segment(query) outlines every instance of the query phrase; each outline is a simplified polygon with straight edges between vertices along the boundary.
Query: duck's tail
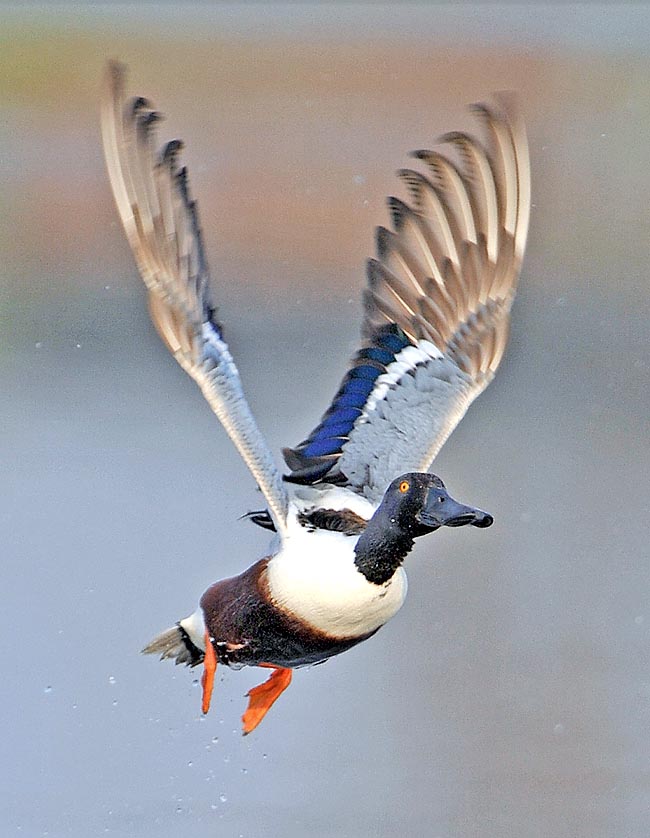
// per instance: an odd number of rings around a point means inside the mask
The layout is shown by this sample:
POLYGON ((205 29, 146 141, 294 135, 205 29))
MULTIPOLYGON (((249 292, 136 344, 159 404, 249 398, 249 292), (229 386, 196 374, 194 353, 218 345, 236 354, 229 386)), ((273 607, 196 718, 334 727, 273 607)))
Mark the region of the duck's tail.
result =
POLYGON ((190 666, 195 666, 203 661, 204 655, 204 650, 198 647, 193 641, 187 629, 181 624, 186 621, 181 621, 174 626, 164 631, 158 635, 142 649, 142 654, 157 654, 161 659, 174 658, 176 665, 183 664, 190 666))

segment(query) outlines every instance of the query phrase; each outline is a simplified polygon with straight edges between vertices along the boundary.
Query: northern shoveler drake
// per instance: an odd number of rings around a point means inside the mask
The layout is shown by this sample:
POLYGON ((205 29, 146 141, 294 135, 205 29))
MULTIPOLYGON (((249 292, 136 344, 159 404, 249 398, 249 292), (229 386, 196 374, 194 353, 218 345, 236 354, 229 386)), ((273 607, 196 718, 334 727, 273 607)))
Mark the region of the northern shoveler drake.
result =
POLYGON ((484 126, 485 142, 456 131, 440 139, 452 156, 439 150, 413 152, 425 171, 400 170, 412 203, 388 198, 393 229, 377 228, 376 258, 368 260, 361 345, 321 421, 301 444, 283 451, 289 473, 281 476, 245 400, 240 379, 217 318, 196 204, 190 197, 186 169, 177 164, 181 143, 173 139, 157 154, 152 130, 161 117, 144 98, 124 100, 124 68, 110 63, 102 109, 103 138, 110 180, 122 224, 148 291, 152 319, 162 339, 184 370, 196 381, 260 487, 268 508, 248 515, 257 524, 275 532, 268 554, 238 576, 214 583, 201 597, 198 610, 155 638, 142 650, 192 666, 204 663, 202 712, 209 710, 216 665, 271 667, 270 679, 251 690, 242 725, 245 735, 254 729, 291 680, 293 668, 322 661, 368 639, 400 609, 408 587, 402 564, 417 538, 445 526, 491 526, 491 515, 453 500, 439 477, 425 472, 467 408, 492 379, 502 357, 508 336, 509 314, 524 253, 529 218, 530 188, 528 149, 524 128, 512 102, 505 96, 473 107, 484 126))

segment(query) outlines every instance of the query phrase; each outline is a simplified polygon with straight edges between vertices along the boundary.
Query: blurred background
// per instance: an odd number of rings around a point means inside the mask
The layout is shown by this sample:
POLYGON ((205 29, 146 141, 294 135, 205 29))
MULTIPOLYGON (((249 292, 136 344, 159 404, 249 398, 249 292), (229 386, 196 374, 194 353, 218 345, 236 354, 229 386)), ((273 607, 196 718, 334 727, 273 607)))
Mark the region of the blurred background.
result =
POLYGON ((2 836, 241 836, 245 838, 386 838, 397 835, 433 838, 619 838, 650 833, 648 482, 648 193, 650 186, 650 8, 632 5, 142 6, 3 6, 0 12, 0 152, 3 170, 0 288, 2 642, 2 836), (499 374, 449 441, 434 467, 456 496, 495 514, 493 529, 445 531, 422 541, 408 561, 410 594, 400 614, 371 641, 322 666, 300 673, 252 737, 239 734, 246 690, 262 679, 259 672, 220 669, 211 715, 200 717, 199 673, 140 657, 139 650, 154 634, 190 612, 208 583, 241 570, 267 548, 266 534, 237 517, 261 504, 255 486, 197 389, 168 355, 149 324, 143 289, 114 210, 101 152, 97 103, 106 58, 128 63, 130 92, 149 96, 167 116, 160 140, 181 136, 201 214, 220 312, 253 409, 274 450, 299 442, 321 416, 357 343, 364 259, 373 252, 373 226, 387 222, 385 196, 401 189, 394 175, 410 149, 430 146, 441 131, 475 127, 464 106, 503 88, 518 89, 528 128, 533 168, 533 206, 528 252, 513 315, 511 343, 499 374))

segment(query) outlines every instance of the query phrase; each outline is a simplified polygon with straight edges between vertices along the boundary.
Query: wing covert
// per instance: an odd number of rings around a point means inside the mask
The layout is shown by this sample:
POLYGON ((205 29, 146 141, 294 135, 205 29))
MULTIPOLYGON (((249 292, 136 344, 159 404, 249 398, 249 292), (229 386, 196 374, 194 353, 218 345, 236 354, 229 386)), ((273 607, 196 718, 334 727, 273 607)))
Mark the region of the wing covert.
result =
POLYGON ((419 150, 412 155, 423 163, 426 170, 402 169, 398 174, 410 193, 410 204, 392 196, 388 201, 393 229, 377 228, 376 257, 367 262, 367 284, 363 296, 362 344, 321 422, 298 447, 283 452, 291 473, 285 479, 299 483, 339 483, 377 502, 392 479, 402 472, 426 470, 475 397, 489 384, 502 358, 508 336, 509 316, 524 253, 530 209, 530 175, 526 134, 513 102, 503 94, 493 105, 477 105, 472 108, 484 125, 485 141, 457 131, 440 138, 445 150, 419 150))
POLYGON ((149 292, 150 313, 156 329, 180 365, 197 383, 244 460, 264 495, 279 533, 286 530, 287 497, 285 488, 267 445, 258 428, 244 396, 238 372, 223 337, 211 295, 209 270, 206 261, 196 204, 189 195, 186 169, 178 166, 178 156, 183 144, 176 140, 167 143, 159 155, 154 150, 153 130, 160 117, 143 97, 124 104, 124 68, 116 62, 109 62, 102 105, 102 132, 108 172, 119 214, 139 270, 149 292))

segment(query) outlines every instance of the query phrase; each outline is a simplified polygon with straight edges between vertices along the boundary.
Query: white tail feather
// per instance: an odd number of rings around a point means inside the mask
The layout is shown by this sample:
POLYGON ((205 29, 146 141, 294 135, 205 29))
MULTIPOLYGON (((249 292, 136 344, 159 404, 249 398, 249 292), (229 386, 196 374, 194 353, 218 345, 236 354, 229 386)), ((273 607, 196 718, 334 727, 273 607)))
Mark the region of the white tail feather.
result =
POLYGON ((161 660, 168 658, 175 658, 176 665, 183 664, 194 666, 202 660, 202 651, 196 648, 184 630, 177 624, 158 635, 142 649, 142 654, 159 654, 161 660))

